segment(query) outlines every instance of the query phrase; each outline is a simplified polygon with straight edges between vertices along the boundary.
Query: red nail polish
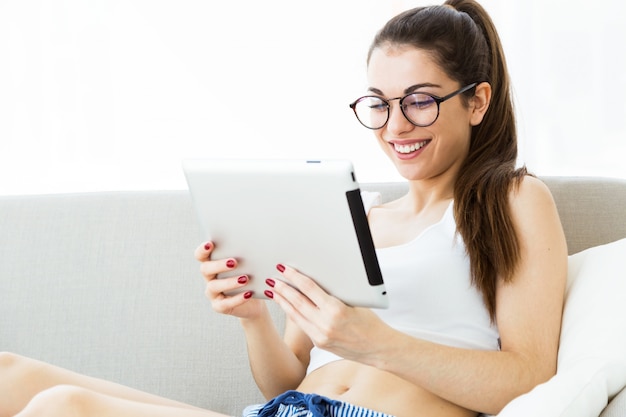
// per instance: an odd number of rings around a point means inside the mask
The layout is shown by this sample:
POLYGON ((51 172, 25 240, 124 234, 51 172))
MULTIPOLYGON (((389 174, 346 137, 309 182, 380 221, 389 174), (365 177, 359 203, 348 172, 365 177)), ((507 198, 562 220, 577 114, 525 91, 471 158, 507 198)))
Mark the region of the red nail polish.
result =
POLYGON ((243 294, 244 299, 250 299, 252 297, 253 293, 252 291, 248 291, 243 294))
POLYGON ((230 259, 226 262, 226 266, 229 268, 234 268, 236 264, 236 263, 234 259, 230 259))
POLYGON ((266 284, 271 287, 275 287, 275 283, 276 284, 274 280, 270 278, 269 278, 267 279, 266 280, 266 284))
POLYGON ((207 242, 204 246, 204 249, 208 251, 209 250, 211 250, 212 246, 211 242, 207 242))
POLYGON ((246 284, 248 281, 248 277, 244 275, 238 277, 237 282, 240 284, 246 284))
POLYGON ((274 295, 272 291, 266 290, 264 292, 265 296, 271 299, 275 296, 274 295))
POLYGON ((286 268, 285 267, 285 266, 281 264, 277 264, 276 267, 278 271, 282 273, 283 272, 284 272, 286 268))

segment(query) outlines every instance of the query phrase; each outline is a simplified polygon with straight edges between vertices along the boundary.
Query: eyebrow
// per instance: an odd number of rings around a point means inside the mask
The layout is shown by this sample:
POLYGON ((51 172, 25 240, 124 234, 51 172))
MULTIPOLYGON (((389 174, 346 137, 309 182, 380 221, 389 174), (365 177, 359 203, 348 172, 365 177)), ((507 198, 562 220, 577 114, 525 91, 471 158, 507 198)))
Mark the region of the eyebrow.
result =
MULTIPOLYGON (((441 86, 437 84, 429 83, 418 83, 420 84, 416 84, 409 87, 404 90, 404 94, 409 94, 421 88, 428 87, 436 87, 440 88, 441 86)), ((376 88, 372 87, 371 87, 367 90, 375 94, 383 96, 385 95, 382 91, 376 88)))

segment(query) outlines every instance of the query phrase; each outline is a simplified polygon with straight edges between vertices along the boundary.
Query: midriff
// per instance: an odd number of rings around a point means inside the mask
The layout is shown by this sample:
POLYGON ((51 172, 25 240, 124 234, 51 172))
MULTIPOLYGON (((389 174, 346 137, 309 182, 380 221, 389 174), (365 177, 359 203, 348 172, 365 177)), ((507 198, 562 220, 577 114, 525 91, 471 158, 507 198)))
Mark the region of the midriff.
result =
POLYGON ((477 413, 457 406, 429 392, 422 388, 392 374, 369 366, 345 360, 338 360, 325 365, 307 375, 298 388, 300 392, 317 394, 388 414, 397 417, 475 417, 477 413))

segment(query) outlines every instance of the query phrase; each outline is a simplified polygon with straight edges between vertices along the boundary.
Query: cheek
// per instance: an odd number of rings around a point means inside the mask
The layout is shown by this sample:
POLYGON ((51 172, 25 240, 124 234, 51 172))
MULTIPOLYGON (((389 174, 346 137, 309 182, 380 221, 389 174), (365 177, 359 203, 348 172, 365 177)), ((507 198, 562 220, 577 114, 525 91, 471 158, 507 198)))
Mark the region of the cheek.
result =
POLYGON ((463 158, 467 155, 469 150, 471 137, 471 127, 467 127, 469 128, 461 129, 454 133, 456 139, 454 141, 450 141, 452 146, 454 147, 454 152, 458 157, 463 158))
POLYGON ((449 124, 445 129, 441 129, 436 133, 438 148, 440 152, 440 157, 451 158, 456 159, 465 157, 468 153, 471 135, 471 126, 462 124, 449 124))
POLYGON ((473 127, 472 118, 473 120, 472 114, 467 110, 462 110, 450 115, 450 118, 445 118, 441 126, 443 130, 439 133, 448 138, 447 142, 454 146, 469 148, 469 144, 473 127))

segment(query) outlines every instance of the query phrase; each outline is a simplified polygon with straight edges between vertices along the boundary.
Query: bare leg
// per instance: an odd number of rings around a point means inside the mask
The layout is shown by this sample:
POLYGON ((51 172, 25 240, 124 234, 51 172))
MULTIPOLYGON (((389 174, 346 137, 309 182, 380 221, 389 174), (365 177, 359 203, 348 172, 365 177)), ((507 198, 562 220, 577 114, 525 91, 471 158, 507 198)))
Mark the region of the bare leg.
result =
POLYGON ((182 408, 149 403, 139 402, 113 397, 78 387, 60 385, 37 394, 21 413, 14 417, 65 417, 69 416, 78 417, 214 417, 228 417, 224 415, 197 409, 182 408))
MULTIPOLYGON (((82 375, 42 362, 9 353, 0 353, 0 417, 7 417, 16 415, 30 404, 31 410, 38 408, 48 401, 62 408, 67 407, 71 404, 80 404, 85 397, 93 397, 94 403, 113 407, 117 407, 115 415, 123 416, 119 407, 127 406, 132 409, 144 407, 154 416, 166 415, 187 416, 215 416, 219 415, 188 405, 110 382, 82 375), (182 410, 188 410, 190 414, 185 414, 182 410)), ((145 415, 142 412, 134 415, 145 415)), ((53 414, 37 414, 41 415, 55 415, 53 414)))

